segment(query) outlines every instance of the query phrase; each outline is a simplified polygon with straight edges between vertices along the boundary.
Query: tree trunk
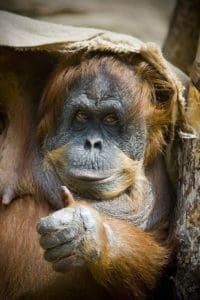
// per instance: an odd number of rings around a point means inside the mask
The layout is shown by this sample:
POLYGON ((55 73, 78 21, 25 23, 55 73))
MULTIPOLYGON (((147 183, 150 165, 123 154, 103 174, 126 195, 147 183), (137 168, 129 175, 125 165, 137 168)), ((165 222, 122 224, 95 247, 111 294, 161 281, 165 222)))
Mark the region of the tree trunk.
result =
POLYGON ((196 300, 200 299, 200 89, 200 40, 199 43, 199 47, 191 74, 191 81, 188 95, 188 99, 186 115, 186 120, 194 130, 195 135, 181 133, 178 154, 179 180, 177 198, 176 223, 176 234, 178 243, 177 252, 177 271, 175 279, 176 288, 178 292, 184 300, 196 300))
POLYGON ((166 58, 173 64, 183 70, 186 74, 190 74, 190 69, 195 57, 198 42, 198 38, 200 26, 200 0, 178 0, 171 22, 168 34, 164 44, 163 51, 166 58))
POLYGON ((185 113, 186 121, 194 130, 194 135, 185 133, 180 133, 178 138, 179 140, 178 152, 176 154, 178 158, 178 164, 179 178, 177 196, 176 219, 176 226, 175 231, 177 239, 177 271, 174 279, 177 292, 181 299, 188 300, 195 300, 200 299, 200 40, 198 50, 197 50, 198 38, 200 26, 200 0, 178 0, 167 38, 164 45, 164 52, 168 60, 187 73, 190 73, 191 81, 188 92, 187 109, 185 113), (197 54, 194 62, 196 52, 197 54))
POLYGON ((199 299, 200 293, 200 139, 187 135, 180 135, 180 146, 178 155, 179 173, 178 202, 177 205, 177 216, 176 220, 177 222, 176 233, 178 242, 177 263, 177 272, 175 280, 178 293, 180 293, 183 299, 199 299))

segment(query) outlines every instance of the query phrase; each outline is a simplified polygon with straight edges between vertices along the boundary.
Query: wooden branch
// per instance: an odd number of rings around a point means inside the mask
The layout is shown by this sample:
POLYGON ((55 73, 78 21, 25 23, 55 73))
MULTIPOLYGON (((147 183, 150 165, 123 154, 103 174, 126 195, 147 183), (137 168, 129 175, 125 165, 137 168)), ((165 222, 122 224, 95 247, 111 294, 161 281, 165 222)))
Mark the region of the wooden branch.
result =
POLYGON ((178 0, 170 25, 167 37, 164 44, 163 49, 164 54, 167 59, 173 64, 179 68, 187 74, 190 74, 191 66, 195 57, 200 27, 200 0, 178 0))

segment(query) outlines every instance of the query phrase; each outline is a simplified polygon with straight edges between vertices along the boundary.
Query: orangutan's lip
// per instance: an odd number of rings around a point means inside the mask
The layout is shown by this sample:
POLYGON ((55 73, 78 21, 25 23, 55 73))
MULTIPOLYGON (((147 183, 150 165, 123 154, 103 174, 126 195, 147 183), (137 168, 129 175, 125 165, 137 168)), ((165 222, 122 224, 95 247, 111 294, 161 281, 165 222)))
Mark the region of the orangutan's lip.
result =
POLYGON ((72 170, 69 174, 71 178, 72 178, 79 181, 86 182, 92 182, 101 183, 106 182, 112 179, 113 178, 113 174, 110 174, 110 171, 109 174, 98 174, 95 176, 90 172, 86 172, 83 174, 74 170, 72 170))
POLYGON ((106 180, 110 178, 110 175, 109 177, 105 176, 107 177, 97 177, 91 176, 93 177, 89 176, 74 176, 74 178, 75 178, 82 181, 91 182, 95 182, 102 181, 106 180))

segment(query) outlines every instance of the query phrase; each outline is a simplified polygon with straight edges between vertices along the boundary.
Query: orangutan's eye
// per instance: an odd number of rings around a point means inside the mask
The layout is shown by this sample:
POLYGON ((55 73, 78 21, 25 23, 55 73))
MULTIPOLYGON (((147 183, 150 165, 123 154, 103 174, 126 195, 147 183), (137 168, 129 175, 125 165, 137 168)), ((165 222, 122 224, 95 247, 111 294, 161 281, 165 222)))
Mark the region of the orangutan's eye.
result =
POLYGON ((84 112, 82 111, 78 111, 76 115, 75 116, 76 121, 80 122, 81 123, 86 123, 88 119, 88 115, 84 112))
POLYGON ((117 124, 118 123, 118 119, 116 115, 114 114, 108 114, 104 119, 104 121, 103 119, 104 124, 108 125, 112 125, 112 126, 117 124))

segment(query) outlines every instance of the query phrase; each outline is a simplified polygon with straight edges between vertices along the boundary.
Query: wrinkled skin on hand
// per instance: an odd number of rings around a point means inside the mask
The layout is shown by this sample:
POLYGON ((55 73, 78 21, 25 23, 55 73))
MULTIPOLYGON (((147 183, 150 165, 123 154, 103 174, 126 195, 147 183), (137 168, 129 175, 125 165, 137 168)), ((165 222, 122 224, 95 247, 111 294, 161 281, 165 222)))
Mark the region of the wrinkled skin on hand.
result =
POLYGON ((77 267, 86 265, 99 259, 101 254, 101 243, 102 237, 105 233, 104 225, 98 212, 83 201, 75 201, 69 191, 66 187, 62 187, 62 191, 63 199, 68 206, 46 217, 42 218, 37 225, 37 229, 40 235, 40 244, 45 251, 44 257, 47 261, 51 262, 55 271, 64 272, 68 271, 72 267, 77 267))
POLYGON ((159 277, 161 268, 165 265, 168 258, 168 253, 165 248, 158 244, 150 234, 122 220, 117 220, 100 213, 89 204, 83 201, 75 200, 69 191, 66 187, 62 187, 62 191, 63 199, 68 206, 48 216, 41 219, 37 225, 37 229, 41 236, 40 243, 45 251, 44 255, 46 260, 53 264, 53 270, 64 273, 73 270, 78 267, 82 267, 88 270, 95 280, 101 285, 107 288, 111 292, 115 299, 145 299, 144 289, 141 289, 141 277, 148 294, 154 288, 159 277), (128 297, 133 294, 133 298, 128 297))

